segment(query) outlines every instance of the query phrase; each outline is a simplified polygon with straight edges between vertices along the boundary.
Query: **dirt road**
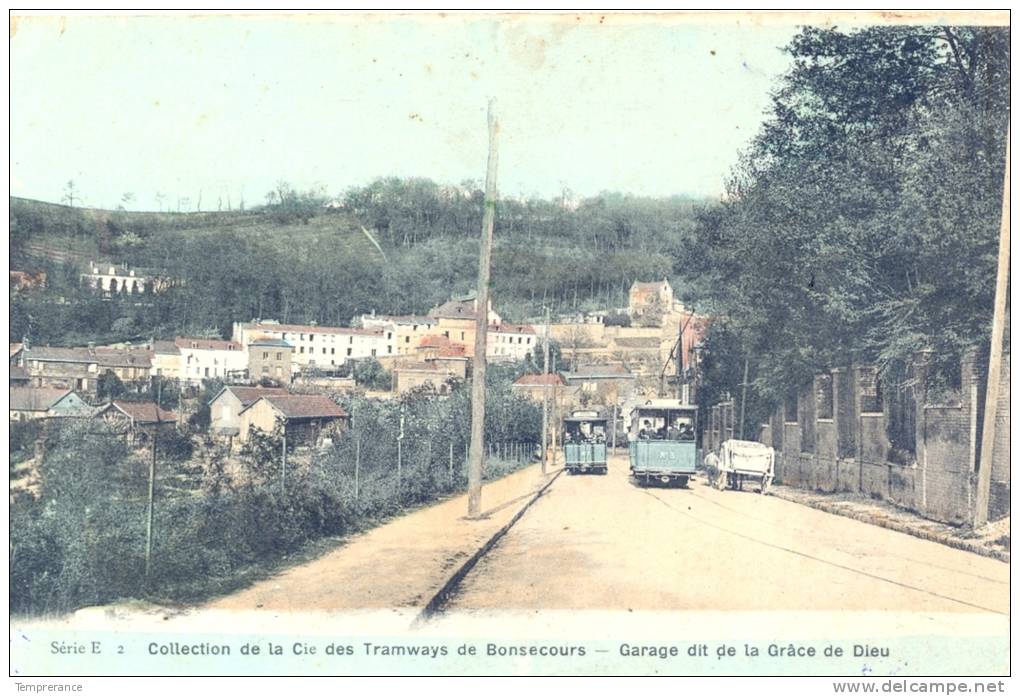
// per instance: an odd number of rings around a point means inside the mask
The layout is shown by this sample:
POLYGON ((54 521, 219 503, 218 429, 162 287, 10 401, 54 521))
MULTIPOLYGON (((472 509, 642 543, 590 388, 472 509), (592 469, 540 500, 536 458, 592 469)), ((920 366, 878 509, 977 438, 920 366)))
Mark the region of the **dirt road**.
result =
POLYGON ((640 488, 629 479, 626 459, 618 457, 612 460, 609 475, 562 476, 470 574, 448 606, 449 613, 479 609, 524 610, 556 609, 758 611, 787 610, 1009 613, 1009 566, 1004 563, 753 492, 718 491, 697 480, 688 488, 640 488))

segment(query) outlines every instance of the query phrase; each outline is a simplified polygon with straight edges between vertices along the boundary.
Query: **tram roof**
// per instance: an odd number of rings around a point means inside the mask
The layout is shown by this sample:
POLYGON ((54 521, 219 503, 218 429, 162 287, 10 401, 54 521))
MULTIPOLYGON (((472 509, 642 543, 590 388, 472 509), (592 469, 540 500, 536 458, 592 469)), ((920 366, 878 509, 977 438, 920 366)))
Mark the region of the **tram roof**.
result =
POLYGON ((684 403, 676 399, 671 399, 653 398, 634 404, 631 410, 666 410, 689 411, 697 411, 699 407, 695 404, 684 403))

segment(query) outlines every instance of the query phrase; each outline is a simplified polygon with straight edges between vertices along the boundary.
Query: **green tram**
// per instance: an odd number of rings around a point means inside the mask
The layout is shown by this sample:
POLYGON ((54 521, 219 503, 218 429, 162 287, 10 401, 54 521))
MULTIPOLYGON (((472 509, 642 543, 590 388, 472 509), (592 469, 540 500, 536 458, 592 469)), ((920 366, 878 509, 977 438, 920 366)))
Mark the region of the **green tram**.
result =
POLYGON ((628 431, 631 474, 643 485, 658 481, 664 484, 676 483, 685 488, 689 479, 695 475, 698 458, 697 443, 697 406, 670 399, 650 399, 635 406, 630 414, 628 431))
POLYGON ((608 470, 606 437, 607 429, 607 419, 601 416, 598 411, 574 411, 571 416, 563 419, 564 430, 563 449, 565 468, 570 474, 586 472, 606 474, 608 470))

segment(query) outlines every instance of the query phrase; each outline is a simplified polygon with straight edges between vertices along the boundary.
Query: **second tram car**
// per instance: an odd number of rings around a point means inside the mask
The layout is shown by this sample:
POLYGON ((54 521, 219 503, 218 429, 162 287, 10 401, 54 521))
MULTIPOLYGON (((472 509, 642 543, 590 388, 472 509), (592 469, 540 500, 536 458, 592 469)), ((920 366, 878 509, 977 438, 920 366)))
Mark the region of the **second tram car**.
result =
POLYGON ((591 472, 606 474, 608 470, 606 437, 607 429, 607 419, 601 416, 598 411, 574 411, 570 417, 563 419, 564 429, 563 449, 565 466, 568 473, 591 472))

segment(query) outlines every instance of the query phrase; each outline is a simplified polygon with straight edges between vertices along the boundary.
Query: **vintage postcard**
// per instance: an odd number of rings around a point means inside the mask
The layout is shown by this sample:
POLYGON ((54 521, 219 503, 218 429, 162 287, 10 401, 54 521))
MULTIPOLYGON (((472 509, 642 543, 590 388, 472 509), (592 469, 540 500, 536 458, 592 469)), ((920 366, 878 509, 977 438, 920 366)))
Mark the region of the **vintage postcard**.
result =
POLYGON ((1002 692, 1010 672, 1009 31, 1009 13, 374 12, 18 13, 10 14, 9 345, 10 680, 18 691, 73 687, 87 676, 556 675, 816 676, 831 690, 1002 692))

